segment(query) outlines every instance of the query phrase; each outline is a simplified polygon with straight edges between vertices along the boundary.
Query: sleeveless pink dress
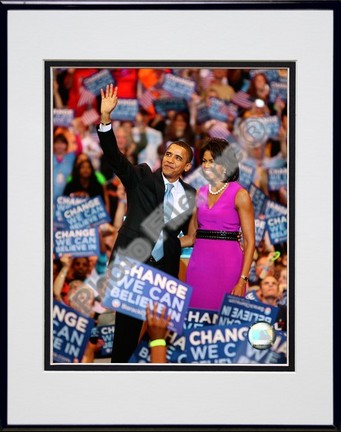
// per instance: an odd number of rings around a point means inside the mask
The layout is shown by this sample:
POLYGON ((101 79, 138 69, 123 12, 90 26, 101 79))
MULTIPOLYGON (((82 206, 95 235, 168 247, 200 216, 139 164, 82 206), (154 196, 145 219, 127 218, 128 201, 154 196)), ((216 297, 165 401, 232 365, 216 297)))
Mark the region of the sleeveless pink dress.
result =
MULTIPOLYGON (((189 307, 201 309, 220 310, 221 304, 226 293, 230 293, 240 277, 243 263, 243 253, 238 241, 203 239, 198 238, 195 242, 186 273, 186 283, 193 287, 192 298, 191 296, 189 307)), ((208 184, 199 189, 197 200, 197 209, 198 229, 208 230, 231 231, 240 231, 240 221, 238 213, 235 207, 235 198, 237 193, 242 187, 236 182, 231 182, 211 209, 208 205, 208 184)))

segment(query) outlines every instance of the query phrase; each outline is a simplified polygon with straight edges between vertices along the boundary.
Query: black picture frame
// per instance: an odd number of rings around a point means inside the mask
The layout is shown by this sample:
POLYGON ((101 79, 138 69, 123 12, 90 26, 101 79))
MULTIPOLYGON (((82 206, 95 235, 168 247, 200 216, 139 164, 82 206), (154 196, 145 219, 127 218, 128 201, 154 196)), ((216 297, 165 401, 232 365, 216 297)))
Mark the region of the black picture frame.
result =
MULTIPOLYGON (((314 424, 298 425, 280 425, 243 424, 233 425, 221 424, 213 425, 161 424, 155 425, 147 423, 139 426, 133 424, 96 426, 51 424, 40 425, 24 424, 11 424, 8 420, 8 360, 6 355, 1 355, 1 379, 6 385, 2 387, 3 393, 1 408, 1 426, 3 430, 70 430, 74 428, 80 430, 182 430, 228 430, 246 431, 251 430, 271 430, 275 431, 288 430, 340 430, 340 415, 337 408, 341 405, 338 390, 340 382, 340 372, 337 366, 336 346, 339 340, 340 319, 338 312, 340 304, 340 244, 341 240, 340 231, 340 151, 338 145, 340 134, 337 124, 338 105, 340 97, 340 85, 337 78, 340 74, 339 58, 340 20, 340 4, 336 2, 294 2, 277 2, 277 4, 266 2, 253 2, 248 4, 244 3, 237 5, 226 2, 191 4, 185 4, 167 5, 156 2, 150 6, 142 3, 132 5, 127 2, 122 6, 114 3, 103 5, 80 5, 75 2, 71 5, 52 5, 53 9, 71 10, 93 9, 97 10, 116 9, 132 9, 136 8, 146 10, 150 8, 180 10, 196 10, 201 9, 208 10, 270 10, 279 7, 284 10, 328 10, 333 12, 334 16, 334 69, 333 81, 334 89, 334 109, 333 118, 334 122, 333 153, 333 246, 333 356, 334 363, 333 376, 333 423, 329 425, 314 424)), ((19 5, 9 1, 1 4, 1 28, 4 34, 4 39, 7 43, 8 14, 9 10, 26 11, 41 9, 48 10, 52 7, 42 2, 38 5, 29 4, 19 5)), ((1 318, 3 340, 5 347, 10 336, 8 329, 7 315, 5 312, 1 318)), ((4 139, 10 145, 7 124, 8 110, 1 117, 1 123, 4 139)), ((7 73, 0 83, 4 101, 7 101, 7 73)), ((1 48, 2 57, 7 60, 9 54, 6 43, 2 43, 1 48)), ((2 160, 3 166, 1 171, 4 177, 7 173, 6 156, 2 160)), ((8 291, 4 295, 5 305, 8 300, 8 291)), ((2 274, 7 275, 7 269, 4 265, 2 274)), ((4 189, 3 193, 7 198, 7 190, 4 189)), ((23 358, 23 367, 25 367, 25 359, 23 358)), ((7 231, 3 231, 5 239, 7 231)))

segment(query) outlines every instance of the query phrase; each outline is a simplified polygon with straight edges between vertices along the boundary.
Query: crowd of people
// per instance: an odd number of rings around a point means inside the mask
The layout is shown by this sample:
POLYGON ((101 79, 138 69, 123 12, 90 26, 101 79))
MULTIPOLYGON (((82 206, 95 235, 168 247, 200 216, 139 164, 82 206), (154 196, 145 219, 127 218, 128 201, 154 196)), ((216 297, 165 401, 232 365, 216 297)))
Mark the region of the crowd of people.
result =
MULTIPOLYGON (((136 231, 156 203, 141 207, 141 202, 153 201, 151 189, 136 193, 136 184, 142 184, 148 176, 157 185, 159 172, 163 190, 171 183, 176 197, 187 196, 186 222, 169 231, 159 259, 155 259, 161 236, 157 235, 145 262, 174 276, 178 276, 182 248, 191 251, 184 281, 194 287, 192 302, 189 307, 217 310, 225 292, 278 307, 277 329, 287 331, 287 238, 276 238, 263 226, 268 218, 286 215, 287 203, 287 70, 218 68, 93 69, 87 68, 63 69, 55 68, 53 83, 53 189, 54 232, 61 229, 57 221, 58 197, 68 197, 81 200, 100 196, 109 219, 97 227, 99 238, 98 254, 90 256, 53 255, 53 298, 94 319, 97 326, 106 323, 115 326, 116 348, 106 357, 117 363, 127 362, 143 333, 143 323, 104 307, 101 302, 104 296, 106 267, 119 247, 127 246, 132 239, 128 230, 136 231), (221 289, 218 294, 207 293, 206 287, 210 282, 221 289), (230 233, 226 241, 214 241, 221 232, 230 233), (193 203, 189 196, 191 192, 198 193, 193 203), (118 109, 126 103, 126 114, 118 109), (118 152, 113 153, 113 142, 118 152)), ((89 341, 82 362, 96 362, 103 344, 99 337, 89 341)), ((154 334, 150 324, 160 319, 164 330, 167 319, 147 309, 147 333, 158 341, 165 339, 154 334)), ((154 353, 152 361, 164 360, 164 344, 154 346, 162 355, 154 353)))

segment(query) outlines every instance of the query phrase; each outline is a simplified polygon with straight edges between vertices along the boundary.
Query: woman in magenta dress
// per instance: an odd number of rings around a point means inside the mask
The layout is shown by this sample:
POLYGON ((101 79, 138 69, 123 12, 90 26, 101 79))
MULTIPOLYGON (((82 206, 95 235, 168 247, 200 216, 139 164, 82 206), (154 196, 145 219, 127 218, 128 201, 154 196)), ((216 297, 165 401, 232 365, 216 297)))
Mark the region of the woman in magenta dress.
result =
POLYGON ((254 252, 255 243, 254 234, 254 215, 252 202, 248 193, 237 181, 239 177, 239 167, 232 148, 226 140, 215 138, 211 138, 201 150, 200 154, 203 173, 209 184, 200 188, 197 193, 197 207, 193 215, 188 234, 180 239, 182 247, 194 245, 186 273, 186 283, 193 287, 193 291, 189 306, 193 308, 219 310, 226 293, 241 296, 245 296, 245 289, 254 252), (243 249, 239 240, 242 233, 243 243, 243 249))

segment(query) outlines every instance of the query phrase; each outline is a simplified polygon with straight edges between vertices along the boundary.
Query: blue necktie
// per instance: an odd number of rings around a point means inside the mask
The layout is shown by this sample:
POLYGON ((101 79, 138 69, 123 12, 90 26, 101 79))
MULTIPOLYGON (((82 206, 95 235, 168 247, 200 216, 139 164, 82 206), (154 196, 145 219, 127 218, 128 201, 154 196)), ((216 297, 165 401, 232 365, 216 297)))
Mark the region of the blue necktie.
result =
MULTIPOLYGON (((173 196, 171 192, 171 191, 174 186, 173 184, 169 183, 166 184, 164 199, 163 203, 164 211, 164 222, 167 223, 171 218, 172 213, 173 209, 173 196)), ((160 235, 152 251, 152 255, 155 260, 158 261, 162 258, 164 254, 163 245, 163 232, 161 231, 160 235)))

